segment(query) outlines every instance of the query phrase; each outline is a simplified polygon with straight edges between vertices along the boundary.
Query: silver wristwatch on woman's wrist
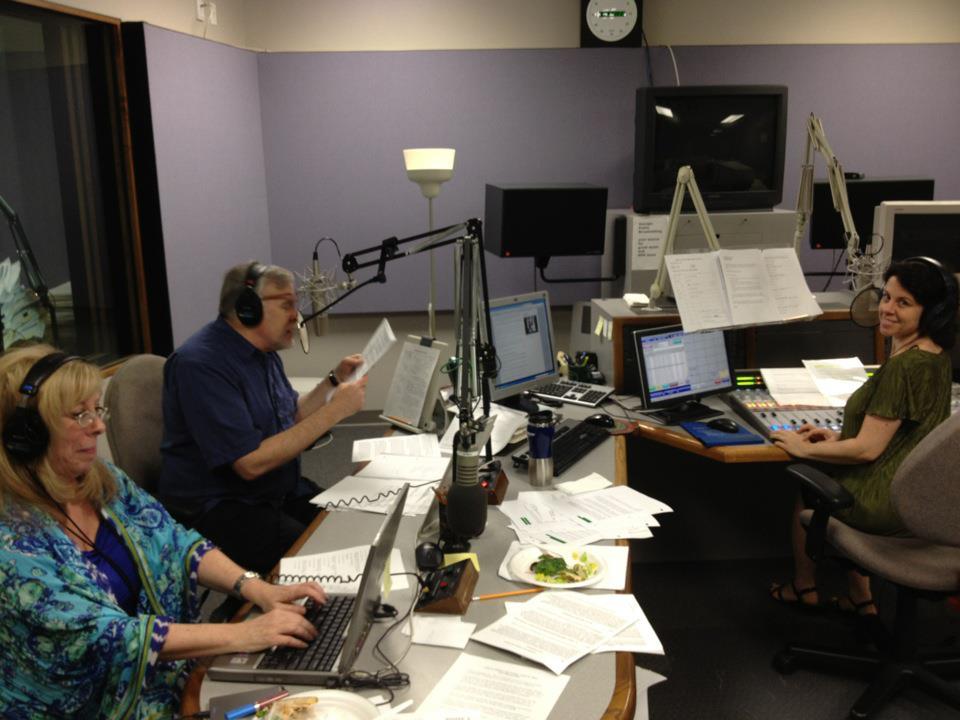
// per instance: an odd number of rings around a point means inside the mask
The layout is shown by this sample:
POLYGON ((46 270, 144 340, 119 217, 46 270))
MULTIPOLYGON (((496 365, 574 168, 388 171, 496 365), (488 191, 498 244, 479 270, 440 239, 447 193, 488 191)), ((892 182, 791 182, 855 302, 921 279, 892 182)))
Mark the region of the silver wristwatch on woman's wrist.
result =
POLYGON ((261 579, 261 575, 254 571, 246 570, 237 579, 233 585, 232 590, 232 594, 239 599, 244 599, 241 593, 242 586, 249 580, 256 579, 261 579))

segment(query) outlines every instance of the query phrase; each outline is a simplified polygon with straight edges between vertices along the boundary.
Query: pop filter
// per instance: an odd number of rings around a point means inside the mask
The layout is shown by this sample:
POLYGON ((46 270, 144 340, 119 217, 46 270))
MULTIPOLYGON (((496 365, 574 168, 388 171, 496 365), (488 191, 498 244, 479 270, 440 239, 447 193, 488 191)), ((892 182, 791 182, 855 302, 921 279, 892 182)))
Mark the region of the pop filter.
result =
POLYGON ((882 294, 881 289, 871 286, 860 291, 854 298, 850 306, 850 312, 851 320, 860 327, 871 329, 879 326, 879 305, 882 294))

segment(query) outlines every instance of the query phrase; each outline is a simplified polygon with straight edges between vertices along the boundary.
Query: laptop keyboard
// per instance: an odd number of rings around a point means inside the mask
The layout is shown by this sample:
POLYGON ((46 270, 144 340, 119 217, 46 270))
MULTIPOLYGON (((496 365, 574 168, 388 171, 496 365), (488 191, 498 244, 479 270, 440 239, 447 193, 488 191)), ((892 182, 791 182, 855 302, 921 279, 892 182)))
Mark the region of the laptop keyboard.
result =
POLYGON ((556 382, 543 384, 532 389, 531 392, 536 395, 574 404, 594 407, 598 405, 615 389, 607 386, 601 386, 585 383, 561 380, 556 382))
POLYGON ((317 605, 308 600, 306 618, 315 625, 319 633, 316 639, 306 648, 277 647, 267 651, 258 665, 258 669, 272 669, 315 671, 331 671, 344 643, 345 632, 351 617, 356 595, 329 595, 325 604, 317 605))
POLYGON ((606 429, 582 421, 567 430, 565 426, 558 427, 553 443, 554 477, 559 476, 567 469, 604 441, 609 435, 606 429))

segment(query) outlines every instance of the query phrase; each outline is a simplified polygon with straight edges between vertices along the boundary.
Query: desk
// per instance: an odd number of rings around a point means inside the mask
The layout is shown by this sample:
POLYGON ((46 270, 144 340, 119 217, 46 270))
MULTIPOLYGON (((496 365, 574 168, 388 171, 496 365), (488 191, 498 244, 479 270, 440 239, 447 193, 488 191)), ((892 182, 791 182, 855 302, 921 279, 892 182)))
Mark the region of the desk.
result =
MULTIPOLYGON (((676 512, 658 517, 662 526, 656 530, 654 541, 643 545, 634 556, 634 563, 773 558, 784 558, 790 555, 789 531, 791 514, 797 491, 797 481, 783 471, 790 455, 771 444, 706 448, 697 440, 678 427, 658 425, 647 419, 635 423, 627 448, 630 486, 670 505, 676 512)), ((715 396, 702 399, 704 404, 724 412, 741 424, 745 424, 722 399, 715 396)))
MULTIPOLYGON (((550 718, 595 718, 626 720, 633 717, 636 703, 636 681, 633 655, 629 653, 606 653, 584 657, 566 670, 571 678, 550 718)), ((322 513, 288 554, 312 553, 360 544, 373 536, 384 516, 356 511, 322 513)), ((486 532, 472 543, 481 563, 481 574, 475 594, 497 593, 518 587, 498 577, 497 571, 505 549, 516 536, 506 525, 506 516, 491 507, 486 532)), ((410 675, 411 686, 397 692, 397 700, 412 698, 418 707, 461 651, 452 649, 413 645, 399 668, 410 675)), ((599 472, 619 484, 626 484, 626 441, 622 437, 611 437, 566 473, 563 479, 574 479, 592 471, 599 472)), ((191 676, 184 693, 181 714, 186 715, 207 707, 210 697, 238 692, 257 687, 240 683, 215 682, 205 678, 205 667, 199 667, 191 676)), ((416 534, 423 516, 403 519, 396 542, 407 570, 415 569, 413 554, 416 534)), ((464 618, 482 628, 504 613, 503 600, 473 602, 464 618)), ((476 642, 469 642, 465 651, 471 654, 521 664, 530 662, 519 657, 476 642)), ((504 465, 510 480, 507 498, 515 498, 519 491, 530 489, 525 474, 514 471, 507 456, 504 465)), ((370 651, 383 626, 374 626, 356 667, 373 670, 381 665, 372 660, 370 651)), ((391 658, 398 656, 408 639, 395 631, 384 649, 391 658)), ((399 608, 406 608, 410 591, 392 593, 390 602, 399 608)), ((583 409, 564 406, 566 417, 582 417, 590 413, 583 409)), ((365 695, 380 694, 376 691, 364 691, 365 695)))

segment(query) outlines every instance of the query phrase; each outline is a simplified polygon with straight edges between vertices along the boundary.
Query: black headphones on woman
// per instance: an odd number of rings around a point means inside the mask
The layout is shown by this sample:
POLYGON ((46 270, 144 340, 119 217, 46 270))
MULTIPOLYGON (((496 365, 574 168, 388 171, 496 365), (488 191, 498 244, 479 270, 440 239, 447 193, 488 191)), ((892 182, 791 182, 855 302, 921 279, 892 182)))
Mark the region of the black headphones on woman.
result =
POLYGON ((927 314, 925 325, 933 332, 940 330, 952 322, 956 321, 956 310, 958 303, 957 281, 951 272, 946 269, 942 263, 934 258, 927 256, 915 256, 904 259, 900 262, 915 262, 927 264, 937 270, 943 283, 944 291, 944 296, 942 300, 924 309, 927 314))
POLYGON ((250 327, 256 327, 263 319, 263 306, 262 301, 256 290, 259 280, 266 270, 265 266, 255 261, 248 268, 244 280, 244 285, 236 299, 234 305, 235 314, 243 326, 250 327))
POLYGON ((11 459, 23 464, 30 463, 42 457, 45 453, 49 444, 50 436, 49 431, 36 407, 35 399, 42 384, 55 372, 66 363, 80 358, 76 356, 69 356, 61 352, 55 352, 39 359, 31 366, 19 388, 21 400, 4 427, 2 436, 4 448, 11 459))

